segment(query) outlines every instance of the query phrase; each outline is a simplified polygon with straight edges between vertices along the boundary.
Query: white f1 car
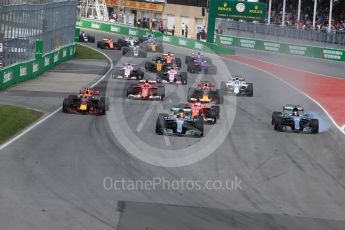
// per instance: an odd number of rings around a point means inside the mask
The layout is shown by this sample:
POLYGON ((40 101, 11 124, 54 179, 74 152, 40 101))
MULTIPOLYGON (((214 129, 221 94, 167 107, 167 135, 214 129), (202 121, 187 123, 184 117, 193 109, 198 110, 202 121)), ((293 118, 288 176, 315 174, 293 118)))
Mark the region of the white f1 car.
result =
POLYGON ((144 50, 139 47, 140 46, 134 45, 136 46, 124 47, 123 46, 122 53, 124 56, 133 57, 141 57, 146 58, 147 56, 147 51, 144 50))
POLYGON ((228 81, 222 81, 221 84, 221 89, 224 93, 225 94, 233 94, 237 96, 242 95, 252 97, 253 95, 253 83, 250 83, 246 82, 245 78, 237 76, 234 77, 228 81))
POLYGON ((137 80, 142 80, 144 77, 144 71, 138 68, 139 67, 135 64, 128 63, 124 63, 122 67, 116 67, 114 72, 113 73, 112 78, 117 79, 123 79, 132 80, 130 79, 137 80))

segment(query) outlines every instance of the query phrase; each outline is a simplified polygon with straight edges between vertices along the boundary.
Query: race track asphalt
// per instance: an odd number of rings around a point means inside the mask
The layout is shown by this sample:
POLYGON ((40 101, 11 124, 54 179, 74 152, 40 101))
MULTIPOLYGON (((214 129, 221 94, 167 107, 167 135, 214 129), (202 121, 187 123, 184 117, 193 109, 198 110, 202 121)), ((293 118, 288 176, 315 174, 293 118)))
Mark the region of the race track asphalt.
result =
MULTIPOLYGON (((110 99, 110 109, 106 116, 100 117, 58 113, 1 151, 0 158, 0 229, 58 230, 63 229, 83 230, 134 229, 324 229, 342 229, 345 224, 345 137, 314 102, 268 74, 227 59, 213 58, 219 69, 218 76, 188 75, 188 86, 166 85, 167 97, 163 102, 147 102, 127 100, 124 96, 128 81, 111 79, 102 82, 97 86, 110 99), (221 108, 221 118, 215 126, 206 126, 206 133, 203 139, 158 136, 153 133, 158 112, 168 111, 171 105, 185 101, 187 88, 203 78, 218 81, 228 78, 229 72, 245 76, 249 82, 254 82, 254 97, 227 97, 221 108), (272 111, 280 110, 285 103, 301 104, 320 119, 320 134, 310 135, 274 132, 270 123, 272 111), (104 182, 123 179, 136 181, 160 179, 201 181, 216 180, 223 182, 231 180, 241 180, 241 188, 229 190, 191 189, 167 189, 160 186, 151 190, 110 189, 104 182)), ((122 58, 120 51, 104 50, 116 66, 129 61, 141 64, 145 59, 122 58)), ((190 54, 191 50, 166 45, 166 51, 171 50, 181 57, 190 54)), ((109 35, 94 33, 97 40, 109 35)), ((309 59, 308 65, 315 60, 309 59)))

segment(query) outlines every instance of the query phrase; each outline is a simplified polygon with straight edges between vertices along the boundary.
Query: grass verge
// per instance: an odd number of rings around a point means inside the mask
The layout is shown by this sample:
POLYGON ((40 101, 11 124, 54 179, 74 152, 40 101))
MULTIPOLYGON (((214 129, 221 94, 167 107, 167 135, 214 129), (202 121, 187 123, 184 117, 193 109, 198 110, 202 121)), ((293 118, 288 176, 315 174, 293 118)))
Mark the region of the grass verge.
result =
POLYGON ((106 59, 101 53, 97 52, 94 50, 87 47, 83 46, 79 44, 76 44, 76 51, 74 57, 74 59, 97 59, 101 60, 106 59))
POLYGON ((34 122, 42 116, 42 113, 32 110, 9 105, 0 105, 0 144, 7 140, 14 135, 28 126, 34 122))

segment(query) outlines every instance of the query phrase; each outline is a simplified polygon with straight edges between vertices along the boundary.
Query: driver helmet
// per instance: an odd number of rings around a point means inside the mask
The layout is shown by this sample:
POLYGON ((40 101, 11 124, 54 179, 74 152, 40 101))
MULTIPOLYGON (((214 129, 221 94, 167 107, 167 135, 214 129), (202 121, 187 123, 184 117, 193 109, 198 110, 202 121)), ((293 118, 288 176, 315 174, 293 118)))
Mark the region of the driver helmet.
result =
POLYGON ((293 117, 294 116, 298 116, 299 114, 298 109, 296 108, 294 108, 292 112, 293 117))
POLYGON ((195 105, 196 107, 200 107, 201 105, 201 104, 199 97, 196 101, 195 105))
POLYGON ((177 117, 180 118, 184 118, 185 116, 184 110, 183 109, 179 109, 177 117))

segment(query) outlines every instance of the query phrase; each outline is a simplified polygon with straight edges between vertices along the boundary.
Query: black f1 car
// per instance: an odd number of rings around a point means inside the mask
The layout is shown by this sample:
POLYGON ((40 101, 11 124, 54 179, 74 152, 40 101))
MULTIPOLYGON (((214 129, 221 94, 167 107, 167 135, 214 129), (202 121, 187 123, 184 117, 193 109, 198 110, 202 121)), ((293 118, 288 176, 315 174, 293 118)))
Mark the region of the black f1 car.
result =
POLYGON ((105 115, 106 111, 106 102, 105 97, 101 97, 99 91, 88 88, 80 90, 80 94, 76 95, 69 95, 68 97, 63 100, 63 112, 66 113, 73 113, 88 114, 101 115, 105 115))
POLYGON ((301 105, 296 105, 288 104, 283 107, 283 112, 272 112, 272 125, 274 126, 274 130, 280 131, 284 131, 301 132, 308 133, 317 134, 319 130, 319 123, 318 119, 313 118, 312 114, 304 114, 304 109, 301 105))
POLYGON ((174 135, 185 136, 202 137, 204 133, 204 121, 202 117, 193 118, 189 116, 186 116, 184 109, 180 109, 177 114, 178 115, 170 114, 160 113, 157 119, 156 124, 156 134, 161 135, 174 135))
POLYGON ((89 35, 84 32, 82 32, 79 36, 79 42, 84 42, 95 43, 95 37, 91 35, 89 35))
POLYGON ((144 71, 140 70, 137 65, 128 63, 124 63, 122 67, 116 67, 113 73, 112 78, 121 79, 126 79, 131 80, 129 79, 136 80, 142 80, 144 77, 144 71))
POLYGON ((223 93, 221 89, 216 89, 215 84, 214 82, 203 81, 203 82, 198 83, 197 87, 193 88, 194 87, 189 87, 187 99, 190 102, 196 102, 198 101, 202 103, 207 103, 222 104, 223 102, 223 93))

